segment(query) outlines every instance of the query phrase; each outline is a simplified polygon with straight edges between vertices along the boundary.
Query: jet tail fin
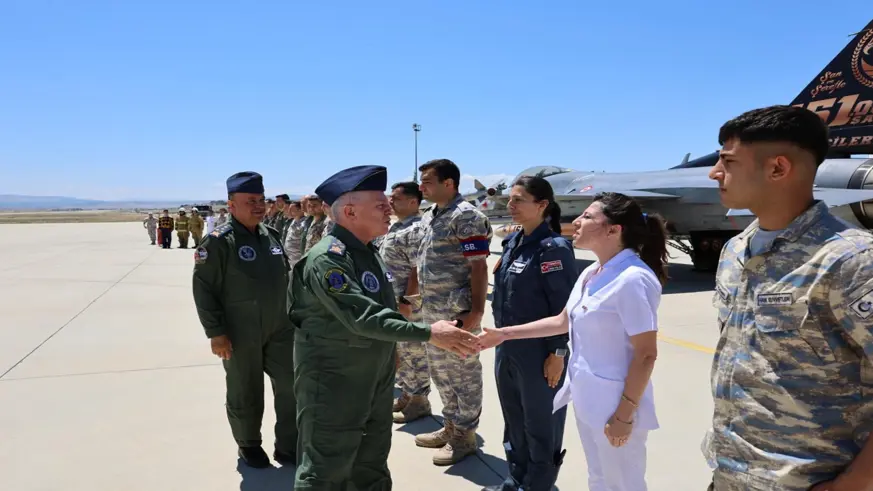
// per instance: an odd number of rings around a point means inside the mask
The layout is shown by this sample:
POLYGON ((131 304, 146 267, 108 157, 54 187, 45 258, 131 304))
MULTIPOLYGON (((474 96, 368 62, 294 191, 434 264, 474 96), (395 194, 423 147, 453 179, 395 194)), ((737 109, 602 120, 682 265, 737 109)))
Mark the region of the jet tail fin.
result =
POLYGON ((833 59, 791 102, 792 106, 803 107, 817 113, 830 127, 831 156, 846 156, 854 154, 873 154, 873 19, 864 29, 855 34, 848 44, 833 59))

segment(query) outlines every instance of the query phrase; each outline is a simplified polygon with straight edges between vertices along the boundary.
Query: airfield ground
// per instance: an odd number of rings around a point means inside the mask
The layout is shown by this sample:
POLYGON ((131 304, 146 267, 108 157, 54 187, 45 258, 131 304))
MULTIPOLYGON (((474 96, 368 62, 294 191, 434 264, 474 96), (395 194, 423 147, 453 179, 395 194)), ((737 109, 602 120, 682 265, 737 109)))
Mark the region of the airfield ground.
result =
MULTIPOLYGON (((254 471, 239 466, 223 408, 223 374, 219 361, 211 354, 194 310, 190 288, 192 250, 162 250, 150 245, 147 235, 138 223, 73 224, 0 225, 0 247, 4 252, 0 277, 0 489, 20 491, 182 491, 205 490, 278 491, 292 489, 293 467, 254 471)), ((691 272, 688 259, 680 256, 670 269, 674 279, 665 291, 660 310, 661 343, 654 379, 660 429, 650 435, 648 462, 649 489, 653 491, 689 491, 706 489, 710 474, 698 448, 711 418, 712 405, 708 379, 713 347, 717 339, 712 298, 713 277, 691 272)), ((396 491, 475 490, 501 481, 506 469, 502 447, 503 422, 493 376, 494 351, 482 353, 485 381, 480 454, 450 468, 434 467, 430 461, 432 451, 414 446, 413 434, 439 428, 435 418, 395 427, 390 463, 396 491)), ((568 418, 565 436, 566 458, 557 486, 562 491, 588 490, 585 460, 572 417, 568 418)), ((265 449, 272 451, 272 401, 268 388, 264 426, 265 449)), ((437 415, 441 406, 435 389, 430 397, 437 415)), ((591 255, 579 251, 578 257, 584 265, 591 255)), ((492 250, 499 251, 499 241, 493 241, 492 250)), ((490 307, 484 324, 491 324, 490 307)))
POLYGON ((0 211, 0 224, 29 224, 50 223, 54 224, 69 223, 101 223, 124 222, 140 222, 146 217, 146 213, 141 213, 132 211, 110 210, 84 210, 80 211, 0 211))

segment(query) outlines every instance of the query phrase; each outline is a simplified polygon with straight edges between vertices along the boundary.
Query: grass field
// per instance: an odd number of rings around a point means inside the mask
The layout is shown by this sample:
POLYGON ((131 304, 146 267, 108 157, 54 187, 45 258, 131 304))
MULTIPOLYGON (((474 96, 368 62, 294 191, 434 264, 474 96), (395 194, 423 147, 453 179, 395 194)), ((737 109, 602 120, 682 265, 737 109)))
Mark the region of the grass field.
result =
POLYGON ((110 210, 99 210, 95 211, 85 211, 31 212, 27 211, 17 212, 0 212, 0 224, 25 224, 48 223, 98 223, 121 222, 139 222, 146 218, 147 214, 130 211, 110 210))

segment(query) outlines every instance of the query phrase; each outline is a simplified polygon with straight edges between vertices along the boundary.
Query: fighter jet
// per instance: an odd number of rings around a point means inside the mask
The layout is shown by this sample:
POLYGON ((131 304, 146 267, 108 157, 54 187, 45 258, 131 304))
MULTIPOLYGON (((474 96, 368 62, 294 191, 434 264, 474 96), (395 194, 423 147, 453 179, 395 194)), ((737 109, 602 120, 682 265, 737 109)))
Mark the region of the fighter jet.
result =
MULTIPOLYGON (((544 166, 526 169, 518 175, 538 175, 548 180, 553 188, 562 211, 565 235, 572 235, 572 221, 589 205, 596 194, 602 192, 619 192, 637 199, 646 211, 660 213, 666 220, 671 237, 670 245, 690 255, 696 270, 714 271, 723 244, 750 224, 756 218, 747 210, 729 210, 721 205, 717 182, 708 178, 708 173, 719 157, 717 151, 693 160, 687 155, 678 166, 660 171, 621 173, 580 171, 562 167, 544 166)), ((831 153, 817 171, 814 194, 830 206, 834 214, 862 228, 873 229, 873 158, 852 158, 853 155, 873 154, 873 20, 861 32, 857 33, 837 56, 790 104, 817 112, 828 124, 830 129, 831 153)), ((508 197, 489 188, 486 208, 490 208, 489 215, 505 214, 508 197)), ((497 227, 495 234, 501 237, 519 228, 515 223, 497 227)))

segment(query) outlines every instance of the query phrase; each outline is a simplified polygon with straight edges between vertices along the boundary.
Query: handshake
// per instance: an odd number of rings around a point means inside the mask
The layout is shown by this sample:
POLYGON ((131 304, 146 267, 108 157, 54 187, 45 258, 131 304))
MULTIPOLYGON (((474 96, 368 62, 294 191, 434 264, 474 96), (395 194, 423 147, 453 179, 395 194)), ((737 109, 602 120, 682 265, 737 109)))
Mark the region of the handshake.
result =
POLYGON ((458 321, 448 321, 442 320, 431 325, 431 336, 428 342, 435 346, 452 352, 462 357, 474 355, 485 349, 495 347, 504 341, 507 337, 498 329, 483 327, 482 333, 477 336, 465 330, 456 327, 458 321))

